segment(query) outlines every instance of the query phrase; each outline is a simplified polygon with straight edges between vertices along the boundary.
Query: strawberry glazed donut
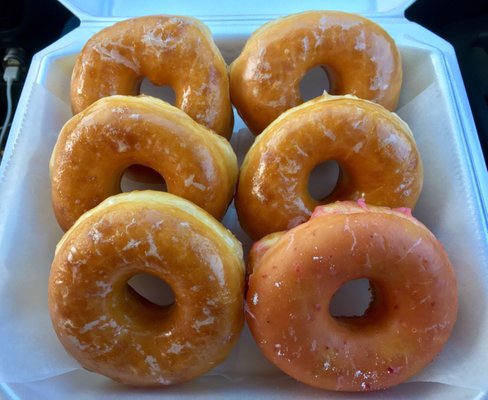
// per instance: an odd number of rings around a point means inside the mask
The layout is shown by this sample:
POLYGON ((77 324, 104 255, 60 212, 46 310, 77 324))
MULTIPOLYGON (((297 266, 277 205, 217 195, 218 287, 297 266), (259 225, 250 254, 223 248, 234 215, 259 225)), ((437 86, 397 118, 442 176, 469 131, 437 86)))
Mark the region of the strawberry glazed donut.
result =
POLYGON ((233 197, 238 173, 237 159, 228 141, 193 120, 182 111, 158 99, 147 96, 111 96, 99 100, 70 119, 63 127, 53 151, 50 163, 52 202, 56 217, 62 229, 67 230, 83 213, 97 205, 104 199, 121 191, 120 182, 124 172, 130 165, 141 165, 151 168, 163 177, 168 191, 193 202, 217 218, 222 218, 233 197))
POLYGON ((317 208, 309 221, 285 233, 275 234, 256 243, 252 248, 246 318, 254 338, 265 356, 288 375, 306 384, 323 389, 343 391, 365 391, 383 389, 400 383, 416 374, 434 359, 448 340, 456 320, 458 307, 456 278, 448 257, 442 246, 430 231, 403 209, 399 211, 375 206, 367 206, 363 203, 341 202, 317 208), (345 283, 357 279, 369 279, 372 300, 362 316, 332 316, 329 309, 332 297, 345 283))
POLYGON ((255 141, 246 155, 241 167, 236 198, 236 208, 241 226, 255 240, 273 232, 287 230, 307 220, 317 205, 340 200, 357 200, 363 198, 369 204, 392 207, 414 207, 421 191, 423 176, 422 162, 413 136, 407 125, 395 114, 377 104, 350 96, 334 96, 324 95, 287 111, 271 124, 255 141), (340 170, 337 183, 333 191, 320 201, 313 198, 308 191, 308 180, 313 169, 322 163, 333 160, 338 163, 340 170))
POLYGON ((204 373, 223 361, 238 339, 244 320, 243 305, 244 293, 244 263, 241 245, 227 229, 203 210, 186 200, 164 192, 145 191, 126 193, 111 197, 83 215, 63 237, 57 246, 50 274, 49 287, 49 308, 54 330, 65 349, 86 369, 103 375, 122 383, 139 386, 155 386, 181 383, 204 373), (159 306, 141 296, 127 284, 130 278, 141 273, 149 274, 166 282, 173 290, 175 302, 171 305, 159 306))
POLYGON ((391 110, 396 109, 402 82, 402 70, 400 54, 392 38, 379 26, 366 18, 342 12, 315 11, 292 15, 266 24, 255 32, 248 40, 241 54, 231 65, 230 78, 231 99, 250 130, 257 135, 284 111, 302 103, 300 92, 300 82, 307 72, 314 67, 321 66, 327 74, 330 85, 330 94, 350 94, 376 102, 391 110))
POLYGON ((196 19, 182 16, 159 15, 134 18, 119 22, 96 33, 85 45, 76 60, 72 75, 71 86, 71 101, 73 112, 78 113, 100 98, 116 94, 127 95, 138 95, 144 76, 155 85, 160 86, 168 85, 173 89, 176 95, 175 105, 199 123, 227 138, 231 137, 233 125, 233 115, 230 100, 227 66, 212 38, 211 33, 206 26, 196 19))

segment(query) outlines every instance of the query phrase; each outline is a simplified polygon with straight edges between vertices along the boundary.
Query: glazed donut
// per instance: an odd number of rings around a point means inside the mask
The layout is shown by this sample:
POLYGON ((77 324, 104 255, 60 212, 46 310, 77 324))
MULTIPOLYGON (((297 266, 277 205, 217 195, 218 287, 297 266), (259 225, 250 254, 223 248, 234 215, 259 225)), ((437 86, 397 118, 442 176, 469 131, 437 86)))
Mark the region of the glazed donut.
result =
POLYGON ((56 249, 49 280, 49 309, 54 329, 63 346, 84 368, 123 383, 139 386, 153 386, 174 384, 186 381, 206 372, 224 359, 237 340, 243 325, 244 267, 241 245, 228 230, 211 216, 190 202, 167 193, 150 191, 123 193, 112 197, 83 215, 62 238, 56 249), (134 291, 127 283, 133 275, 146 273, 164 280, 173 290, 175 303, 165 306, 155 305, 134 291))
POLYGON ((299 86, 302 79, 311 68, 321 66, 327 74, 330 85, 330 94, 350 94, 376 102, 391 110, 396 109, 402 81, 402 70, 400 54, 392 38, 379 26, 366 18, 342 12, 316 11, 292 15, 266 24, 255 32, 248 40, 241 54, 231 65, 230 78, 231 100, 250 130, 257 135, 284 111, 302 103, 299 86))
POLYGON ((283 371, 297 380, 319 388, 343 391, 362 391, 383 389, 398 384, 417 373, 435 358, 449 338, 457 316, 457 290, 455 274, 443 247, 429 230, 410 215, 380 207, 344 202, 320 207, 308 222, 265 242, 258 242, 252 249, 254 263, 247 294, 247 322, 255 339, 265 356, 283 371), (369 280, 373 299, 363 316, 335 317, 329 313, 330 300, 341 286, 352 280, 365 278, 369 280))
POLYGON ((392 207, 414 207, 421 190, 423 179, 422 163, 412 134, 407 125, 395 114, 374 103, 349 96, 332 96, 324 95, 287 111, 270 125, 254 142, 242 163, 236 198, 236 207, 241 226, 254 240, 270 233, 289 229, 307 220, 317 205, 339 200, 356 200, 362 198, 370 204, 392 207), (340 166, 340 174, 335 189, 320 202, 312 198, 308 191, 308 180, 311 172, 317 165, 334 159, 340 166))
POLYGON ((233 125, 233 115, 230 100, 227 66, 213 40, 210 32, 206 26, 196 19, 188 17, 160 15, 135 18, 119 22, 96 33, 85 45, 76 60, 72 75, 71 86, 71 101, 73 112, 78 113, 100 98, 116 94, 129 95, 138 95, 144 76, 156 86, 170 85, 176 96, 175 105, 199 123, 227 138, 231 137, 233 125))
POLYGON ((220 220, 233 196, 238 172, 237 159, 228 141, 195 122, 182 111, 160 100, 151 97, 111 96, 99 100, 70 119, 63 127, 53 151, 50 164, 52 202, 56 217, 62 229, 66 230, 86 211, 92 208, 106 198, 121 191, 120 182, 124 171, 132 164, 144 165, 158 172, 165 180, 168 191, 192 201, 220 220))

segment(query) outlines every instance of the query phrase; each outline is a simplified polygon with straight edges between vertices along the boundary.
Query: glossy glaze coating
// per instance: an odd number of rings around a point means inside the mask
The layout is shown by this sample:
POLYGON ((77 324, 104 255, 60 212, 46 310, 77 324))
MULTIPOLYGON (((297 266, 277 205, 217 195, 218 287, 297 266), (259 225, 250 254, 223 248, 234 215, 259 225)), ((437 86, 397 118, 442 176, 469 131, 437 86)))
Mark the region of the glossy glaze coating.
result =
POLYGON ((78 113, 100 98, 114 94, 131 95, 139 94, 140 85, 144 77, 157 86, 170 85, 176 94, 175 105, 184 111, 196 121, 228 139, 232 135, 233 117, 229 94, 229 86, 227 66, 214 42, 208 28, 199 21, 190 17, 161 15, 135 18, 120 22, 106 28, 95 34, 86 44, 77 58, 72 75, 71 88, 71 100, 73 112, 78 113))
POLYGON ((243 119, 254 134, 258 134, 284 111, 302 103, 299 86, 302 79, 310 69, 321 65, 326 70, 331 86, 329 92, 333 94, 350 94, 376 102, 391 110, 396 109, 402 81, 402 69, 400 55, 393 40, 380 26, 369 20, 359 16, 341 12, 317 11, 296 14, 268 23, 254 33, 249 39, 239 57, 232 63, 230 75, 232 101, 243 119))
POLYGON ((343 391, 365 391, 383 389, 400 383, 417 373, 433 360, 447 342, 456 320, 458 307, 456 278, 448 257, 442 246, 428 229, 409 215, 394 210, 345 202, 320 207, 311 220, 287 232, 256 243, 251 251, 254 262, 247 295, 247 322, 255 339, 265 356, 286 373, 300 381, 319 388, 343 391), (369 279, 373 299, 363 316, 335 317, 328 312, 331 298, 343 284, 355 279, 369 279))
POLYGON ((287 111, 270 125, 256 140, 247 154, 241 167, 236 199, 236 207, 241 225, 252 238, 258 239, 270 233, 289 229, 307 220, 316 206, 338 200, 354 200, 362 198, 370 204, 393 207, 414 207, 422 188, 423 176, 422 162, 412 134, 406 124, 395 114, 374 103, 349 96, 332 96, 324 95, 287 111), (312 198, 308 190, 309 175, 317 165, 334 159, 340 167, 340 173, 334 190, 320 202, 312 198))
POLYGON ((99 100, 83 111, 71 118, 63 127, 54 148, 50 163, 52 200, 55 213, 61 227, 66 230, 85 212, 98 204, 107 197, 119 193, 122 174, 131 165, 138 164, 152 168, 164 178, 168 192, 189 199, 219 219, 223 216, 233 196, 238 172, 236 156, 227 140, 198 124, 182 111, 160 100, 151 97, 111 96, 99 100))
POLYGON ((49 280, 49 309, 54 328, 63 346, 84 368, 123 383, 140 386, 168 385, 186 381, 206 372, 224 359, 238 339, 243 323, 244 264, 241 245, 230 232, 211 216, 190 202, 166 193, 145 191, 120 194, 108 199, 94 209, 84 214, 63 237, 56 249, 49 280), (175 301, 172 305, 158 306, 149 302, 133 290, 127 283, 132 276, 142 273, 149 274, 165 281, 173 290, 175 301))

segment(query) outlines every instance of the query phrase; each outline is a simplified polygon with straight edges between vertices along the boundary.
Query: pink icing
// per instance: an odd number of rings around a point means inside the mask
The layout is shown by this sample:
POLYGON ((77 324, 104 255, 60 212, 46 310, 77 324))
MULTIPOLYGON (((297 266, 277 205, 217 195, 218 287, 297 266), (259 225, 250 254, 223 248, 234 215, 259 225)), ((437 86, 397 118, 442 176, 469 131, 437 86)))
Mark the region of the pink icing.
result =
MULTIPOLYGON (((324 205, 320 205, 315 208, 312 214, 310 219, 326 215, 337 214, 341 214, 355 208, 357 204, 352 201, 344 200, 346 201, 340 201, 333 203, 324 205), (334 205, 337 207, 330 207, 334 205)), ((366 205, 363 199, 363 205, 358 204, 362 209, 367 209, 366 205)))
POLYGON ((329 214, 328 212, 324 212, 324 207, 326 206, 317 206, 314 210, 310 218, 311 219, 324 215, 329 214))
POLYGON ((361 198, 357 200, 357 202, 358 206, 364 209, 367 209, 367 206, 364 198, 361 198))
MULTIPOLYGON (((365 211, 371 211, 366 202, 364 198, 359 198, 356 202, 348 201, 342 201, 334 203, 338 207, 331 207, 331 204, 327 205, 321 205, 316 207, 311 215, 311 219, 314 218, 332 214, 341 214, 345 213, 349 214, 353 212, 359 212, 358 207, 365 211)), ((388 207, 378 207, 378 209, 391 210, 391 211, 400 213, 411 219, 416 220, 413 216, 411 208, 404 207, 394 208, 392 209, 388 207)))
POLYGON ((413 217, 411 209, 406 207, 402 207, 398 208, 396 208, 393 210, 399 212, 409 217, 413 217))

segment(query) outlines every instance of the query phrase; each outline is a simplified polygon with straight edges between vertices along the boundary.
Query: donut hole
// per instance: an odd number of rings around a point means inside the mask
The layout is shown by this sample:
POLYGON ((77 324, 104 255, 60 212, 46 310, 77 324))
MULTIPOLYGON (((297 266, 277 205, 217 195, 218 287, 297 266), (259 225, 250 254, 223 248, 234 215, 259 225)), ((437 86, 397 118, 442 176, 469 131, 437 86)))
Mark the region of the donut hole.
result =
POLYGON ((312 198, 319 202, 323 200, 332 193, 336 186, 339 178, 340 168, 338 162, 331 160, 323 163, 319 164, 311 171, 308 182, 308 190, 312 198))
POLYGON ((120 183, 120 190, 123 192, 130 192, 136 190, 146 190, 167 191, 167 186, 162 176, 158 172, 151 168, 143 165, 135 164, 125 170, 122 175, 120 183))
POLYGON ((370 305, 372 301, 371 285, 368 279, 363 278, 349 281, 340 287, 331 299, 329 310, 330 314, 334 317, 354 317, 363 316, 370 305))
POLYGON ((175 303, 175 298, 174 293, 169 285, 164 281, 155 276, 149 274, 141 273, 132 277, 127 283, 137 294, 147 301, 156 306, 169 306, 175 303))
POLYGON ((164 100, 170 104, 175 105, 176 99, 176 94, 172 87, 167 85, 161 86, 154 85, 152 82, 147 79, 143 79, 140 88, 140 94, 151 96, 164 100))
POLYGON ((329 92, 331 87, 329 78, 325 67, 321 66, 318 66, 311 69, 305 74, 300 83, 300 92, 302 100, 305 102, 312 99, 322 95, 325 89, 325 91, 329 92))

